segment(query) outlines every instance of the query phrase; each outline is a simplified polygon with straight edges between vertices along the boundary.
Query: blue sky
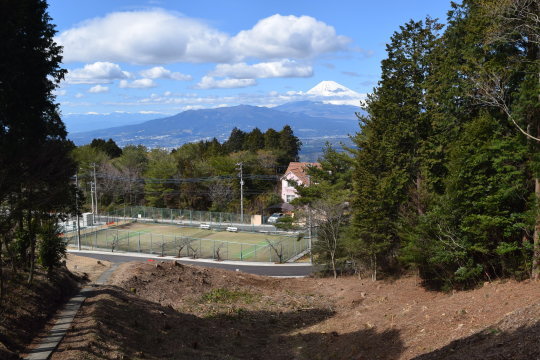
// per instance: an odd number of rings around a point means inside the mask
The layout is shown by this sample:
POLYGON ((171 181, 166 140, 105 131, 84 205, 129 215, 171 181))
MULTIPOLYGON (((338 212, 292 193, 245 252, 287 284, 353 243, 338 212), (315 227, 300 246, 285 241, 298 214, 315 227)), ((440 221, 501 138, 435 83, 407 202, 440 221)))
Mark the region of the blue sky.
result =
POLYGON ((64 46, 64 67, 70 72, 56 95, 64 116, 79 114, 138 114, 157 117, 190 109, 244 104, 270 106, 306 98, 306 92, 324 79, 335 81, 360 94, 370 93, 380 74, 380 62, 385 56, 385 45, 394 31, 410 19, 422 19, 427 15, 444 20, 450 5, 446 0, 315 1, 295 0, 254 1, 234 0, 221 1, 96 0, 90 1, 50 0, 49 13, 57 27, 57 42, 64 46))

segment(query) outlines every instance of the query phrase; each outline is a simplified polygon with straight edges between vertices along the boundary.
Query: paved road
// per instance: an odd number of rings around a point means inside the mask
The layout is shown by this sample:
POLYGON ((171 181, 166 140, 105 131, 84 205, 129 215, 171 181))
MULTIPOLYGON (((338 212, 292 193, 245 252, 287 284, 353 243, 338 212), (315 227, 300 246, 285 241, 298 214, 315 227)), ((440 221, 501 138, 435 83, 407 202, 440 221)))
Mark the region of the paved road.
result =
POLYGON ((220 262, 193 260, 166 258, 158 258, 154 256, 143 257, 139 256, 121 255, 107 253, 87 252, 83 250, 81 251, 72 251, 72 253, 82 256, 85 256, 101 260, 109 261, 113 263, 119 263, 135 261, 145 262, 150 260, 157 261, 170 261, 175 260, 185 264, 211 268, 218 268, 236 271, 236 270, 247 273, 259 275, 272 276, 299 277, 307 276, 315 270, 312 265, 306 263, 292 264, 269 264, 259 265, 251 263, 245 264, 238 262, 233 264, 220 262))

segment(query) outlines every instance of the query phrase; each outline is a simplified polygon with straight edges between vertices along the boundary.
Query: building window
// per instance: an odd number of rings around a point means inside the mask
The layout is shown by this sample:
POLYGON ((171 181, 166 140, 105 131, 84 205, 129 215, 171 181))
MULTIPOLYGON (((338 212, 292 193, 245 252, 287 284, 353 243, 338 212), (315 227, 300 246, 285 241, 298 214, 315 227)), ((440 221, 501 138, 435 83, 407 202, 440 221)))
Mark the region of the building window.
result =
POLYGON ((286 202, 289 203, 294 199, 297 197, 294 195, 286 195, 286 202))

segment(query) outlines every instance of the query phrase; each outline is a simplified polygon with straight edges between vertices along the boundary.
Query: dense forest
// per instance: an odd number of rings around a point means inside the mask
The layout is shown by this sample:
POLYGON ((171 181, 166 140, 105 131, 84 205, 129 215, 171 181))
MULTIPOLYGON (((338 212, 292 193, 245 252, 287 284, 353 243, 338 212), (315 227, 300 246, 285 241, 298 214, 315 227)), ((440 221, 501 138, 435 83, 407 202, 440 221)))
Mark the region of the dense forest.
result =
POLYGON ((266 207, 281 202, 276 189, 279 177, 285 171, 290 161, 297 161, 301 143, 294 134, 290 126, 286 126, 280 131, 269 129, 263 133, 257 127, 248 133, 234 127, 227 141, 220 143, 217 139, 207 140, 185 144, 171 151, 162 149, 148 149, 143 146, 130 145, 120 149, 113 140, 94 139, 90 144, 74 149, 73 156, 79 165, 80 185, 86 194, 87 203, 86 207, 90 209, 91 190, 95 168, 99 209, 103 212, 126 205, 142 205, 160 207, 228 212, 240 213, 240 170, 244 184, 244 205, 247 212, 261 213, 266 207))
POLYGON ((540 170, 540 25, 538 21, 539 1, 515 0, 465 1, 461 4, 453 3, 445 26, 433 19, 407 22, 395 32, 387 46, 387 57, 382 63, 382 78, 364 105, 368 115, 359 117, 360 129, 354 140, 357 147, 348 159, 339 159, 334 151, 327 152, 327 161, 322 161, 324 171, 313 169, 313 177, 322 190, 304 189, 304 202, 314 201, 332 193, 343 199, 351 199, 350 222, 340 230, 340 236, 331 241, 327 238, 321 250, 322 259, 329 259, 333 249, 344 264, 352 264, 356 270, 389 275, 410 269, 418 272, 428 286, 439 288, 464 288, 499 277, 538 278, 540 250, 539 182, 540 170), (335 168, 352 162, 350 182, 327 176, 329 172, 344 177, 344 173, 335 168))

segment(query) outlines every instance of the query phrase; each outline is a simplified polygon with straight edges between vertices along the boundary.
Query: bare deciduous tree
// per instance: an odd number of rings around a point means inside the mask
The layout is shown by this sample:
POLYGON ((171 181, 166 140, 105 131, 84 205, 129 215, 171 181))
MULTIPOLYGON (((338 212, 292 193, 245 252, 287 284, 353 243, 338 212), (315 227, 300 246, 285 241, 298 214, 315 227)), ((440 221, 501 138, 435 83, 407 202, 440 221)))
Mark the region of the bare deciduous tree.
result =
POLYGON ((192 256, 193 259, 199 258, 198 257, 199 254, 200 248, 192 246, 192 242, 191 242, 186 246, 188 247, 188 251, 191 250, 192 256))
POLYGON ((178 249, 177 257, 181 257, 181 253, 183 249, 187 247, 193 240, 193 239, 185 237, 181 237, 179 241, 178 241, 175 239, 177 249, 178 249))
POLYGON ((214 252, 214 256, 216 261, 221 261, 223 260, 221 252, 225 247, 226 242, 220 242, 220 243, 216 248, 215 246, 214 252))
POLYGON ((318 239, 313 245, 315 252, 326 255, 329 258, 334 277, 337 278, 336 261, 336 256, 338 249, 341 244, 341 233, 348 220, 347 209, 349 204, 325 199, 315 201, 311 206, 312 212, 312 221, 318 228, 318 239))
POLYGON ((220 210, 225 209, 231 201, 233 197, 233 190, 228 180, 216 180, 208 185, 209 193, 209 197, 212 202, 213 207, 220 210))
POLYGON ((283 263, 284 257, 283 241, 282 239, 276 240, 265 238, 266 242, 270 248, 276 255, 280 264, 283 263))

